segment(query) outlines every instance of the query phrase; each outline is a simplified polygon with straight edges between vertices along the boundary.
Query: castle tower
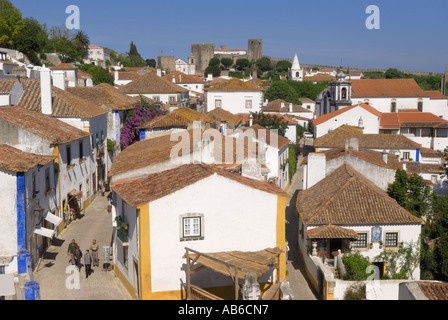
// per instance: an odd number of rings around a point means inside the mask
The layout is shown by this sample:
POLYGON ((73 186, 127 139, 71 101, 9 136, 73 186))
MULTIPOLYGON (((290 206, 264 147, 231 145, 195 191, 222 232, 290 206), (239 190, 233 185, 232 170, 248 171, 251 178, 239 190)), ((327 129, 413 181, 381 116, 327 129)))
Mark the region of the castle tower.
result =
POLYGON ((190 53, 189 58, 188 56, 188 61, 189 75, 195 75, 196 73, 196 61, 195 57, 193 53, 190 53))
POLYGON ((300 65, 297 54, 296 52, 295 54, 291 68, 289 70, 289 80, 298 81, 303 81, 303 70, 300 66, 300 65))
POLYGON ((191 52, 196 60, 195 67, 197 75, 198 74, 203 74, 208 65, 210 61, 213 57, 215 48, 214 44, 195 43, 191 45, 191 52))
POLYGON ((249 39, 248 42, 248 59, 251 60, 256 60, 260 59, 263 55, 262 50, 262 39, 249 39))

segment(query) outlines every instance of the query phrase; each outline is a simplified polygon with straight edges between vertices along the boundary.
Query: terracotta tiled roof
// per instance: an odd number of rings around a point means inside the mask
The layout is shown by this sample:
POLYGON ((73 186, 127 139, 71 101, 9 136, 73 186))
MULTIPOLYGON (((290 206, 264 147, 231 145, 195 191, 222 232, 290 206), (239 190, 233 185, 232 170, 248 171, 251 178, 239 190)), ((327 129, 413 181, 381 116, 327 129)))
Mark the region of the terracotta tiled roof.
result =
POLYGON ((305 224, 312 225, 322 225, 333 224, 342 226, 357 225, 388 224, 421 224, 422 220, 414 216, 403 208, 385 192, 365 177, 346 164, 344 164, 309 189, 300 191, 297 198, 296 206, 301 217, 305 224))
POLYGON ((10 146, 4 144, 0 144, 0 168, 10 171, 15 172, 26 172, 38 165, 45 165, 49 163, 55 159, 55 156, 48 156, 40 155, 24 152, 20 150, 10 146))
POLYGON ((436 173, 438 174, 445 173, 445 171, 444 167, 440 164, 427 163, 408 161, 410 162, 406 162, 406 172, 411 173, 436 173))
POLYGON ((130 97, 114 87, 110 85, 105 83, 101 83, 93 87, 67 87, 66 91, 81 98, 85 99, 93 103, 99 107, 104 107, 109 110, 125 110, 134 109, 133 104, 136 103, 139 98, 130 97))
MULTIPOLYGON (((51 87, 53 102, 53 111, 52 115, 56 117, 70 117, 91 118, 108 112, 87 100, 53 86, 51 87)), ((24 91, 18 105, 33 111, 41 112, 41 96, 40 79, 31 79, 25 78, 20 80, 23 86, 24 91)))
POLYGON ((307 109, 306 109, 299 105, 292 104, 292 111, 290 111, 290 103, 287 102, 281 99, 277 99, 275 100, 270 102, 265 106, 262 107, 263 111, 268 112, 268 111, 277 112, 282 112, 286 113, 290 112, 294 113, 299 112, 311 113, 313 112, 307 109), (282 108, 282 104, 283 102, 284 106, 282 108))
POLYGON ((188 90, 181 87, 175 84, 160 77, 156 74, 152 72, 148 72, 138 77, 134 80, 119 88, 124 92, 128 94, 161 93, 177 93, 188 92, 188 90))
POLYGON ((114 182, 110 186, 128 204, 134 207, 153 201, 175 192, 210 176, 217 174, 255 189, 282 196, 289 197, 289 195, 274 184, 247 178, 235 173, 213 166, 201 164, 187 164, 179 167, 150 175, 146 177, 133 180, 114 182))
MULTIPOLYGON (((397 157, 391 153, 388 154, 387 163, 382 160, 382 153, 377 151, 367 149, 363 149, 359 151, 353 150, 354 149, 345 150, 345 148, 336 148, 328 150, 322 151, 321 153, 325 154, 327 161, 350 155, 370 163, 378 166, 396 170, 400 169, 400 170, 404 169, 402 163, 398 161, 397 157)), ((302 164, 308 164, 308 157, 305 157, 302 162, 302 164)))
POLYGON ((438 153, 438 152, 432 149, 423 147, 420 150, 420 154, 422 157, 435 158, 441 158, 441 157, 438 153))
POLYGON ((91 49, 102 49, 102 47, 92 44, 91 46, 90 44, 88 48, 91 49))
POLYGON ((52 67, 49 68, 52 70, 78 70, 78 68, 70 64, 66 63, 61 63, 56 66, 52 67))
POLYGON ((347 125, 343 125, 325 135, 315 139, 314 144, 315 147, 340 148, 345 148, 345 141, 348 139, 357 137, 359 140, 359 149, 367 148, 368 149, 420 149, 421 145, 400 134, 362 134, 362 130, 356 127, 347 125))
POLYGON ((353 109, 358 107, 362 108, 376 116, 379 117, 381 116, 381 113, 371 106, 363 103, 359 104, 343 108, 340 109, 320 116, 313 120, 314 125, 318 125, 327 121, 337 116, 347 112, 353 109))
POLYGON ((209 123, 210 124, 215 122, 215 120, 211 117, 204 113, 199 112, 188 107, 182 107, 174 110, 172 112, 184 117, 188 119, 192 122, 195 121, 199 121, 203 120, 205 123, 209 123))
POLYGON ((445 120, 429 112, 401 112, 397 113, 382 113, 380 119, 380 129, 398 129, 401 127, 434 127, 442 125, 448 124, 448 121, 445 120))
POLYGON ((222 122, 224 121, 230 124, 235 127, 239 125, 240 124, 242 119, 238 116, 222 108, 216 108, 206 113, 208 114, 207 115, 216 120, 222 122))
POLYGON ((157 128, 171 128, 175 127, 182 128, 186 128, 191 125, 196 121, 203 122, 207 124, 212 124, 216 121, 206 114, 199 112, 188 107, 182 107, 174 110, 167 114, 156 117, 145 123, 140 126, 140 128, 152 129, 157 128))
POLYGON ((10 107, 0 107, 0 120, 10 123, 42 138, 53 144, 58 144, 65 143, 90 136, 88 132, 78 129, 70 125, 51 116, 17 106, 10 107))
POLYGON ((420 289, 426 297, 430 300, 448 300, 448 283, 444 282, 419 281, 415 282, 417 283, 420 289))
POLYGON ((427 96, 414 79, 361 79, 359 80, 351 80, 352 90, 352 98, 363 97, 422 97, 427 96))
POLYGON ((176 83, 204 83, 204 78, 194 75, 188 75, 179 71, 174 71, 162 77, 164 79, 168 81, 172 82, 173 76, 174 78, 176 83))
POLYGON ((305 231, 310 239, 357 239, 359 236, 355 231, 335 225, 329 224, 330 225, 325 225, 311 229, 305 231))
POLYGON ((18 79, 14 78, 3 78, 5 79, 0 79, 0 93, 8 93, 11 91, 18 79))
POLYGON ((317 75, 309 76, 305 76, 303 77, 303 81, 318 82, 330 82, 333 80, 335 80, 335 77, 329 74, 315 74, 317 75))
POLYGON ((448 97, 443 95, 440 90, 428 90, 424 92, 426 93, 425 94, 431 98, 429 99, 448 99, 448 97))
MULTIPOLYGON (((140 77, 141 75, 134 71, 119 71, 118 74, 118 80, 134 80, 140 77)), ((114 72, 110 72, 111 75, 115 77, 115 73, 114 72)))
POLYGON ((261 88, 252 84, 252 81, 243 81, 239 79, 235 78, 233 78, 219 83, 208 88, 203 90, 210 91, 263 91, 263 88, 261 88))
POLYGON ((300 101, 303 103, 314 103, 316 102, 309 98, 299 98, 299 102, 300 101))

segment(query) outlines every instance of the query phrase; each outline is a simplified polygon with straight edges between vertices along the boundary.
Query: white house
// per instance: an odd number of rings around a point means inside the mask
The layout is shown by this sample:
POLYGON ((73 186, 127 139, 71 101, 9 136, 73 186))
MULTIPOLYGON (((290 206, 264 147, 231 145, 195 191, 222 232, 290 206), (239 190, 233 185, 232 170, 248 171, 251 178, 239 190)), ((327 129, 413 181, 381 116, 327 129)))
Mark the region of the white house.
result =
MULTIPOLYGON (((50 196, 55 205, 50 210, 56 209, 55 215, 63 219, 56 229, 57 234, 71 222, 90 201, 94 193, 94 187, 90 176, 91 169, 90 165, 93 157, 90 152, 90 134, 65 123, 51 116, 17 106, 0 107, 0 143, 11 146, 25 152, 42 156, 54 156, 54 170, 50 170, 51 178, 54 183, 50 186, 56 189, 50 194, 45 196, 50 196)), ((42 193, 46 193, 47 189, 42 189, 42 193)))
POLYGON ((189 106, 189 90, 181 87, 160 77, 154 72, 147 72, 129 83, 120 87, 120 90, 124 93, 132 97, 137 97, 141 95, 158 102, 169 105, 173 109, 179 107, 189 106))
MULTIPOLYGON (((192 291, 196 292, 205 290, 221 298, 239 299, 240 291, 238 285, 234 288, 234 282, 224 275, 228 270, 218 272, 203 260, 198 260, 207 269, 190 275, 190 268, 187 264, 186 247, 201 253, 219 256, 238 251, 241 260, 251 255, 262 253, 271 258, 277 269, 265 265, 262 271, 255 273, 255 279, 260 285, 260 294, 266 292, 266 285, 276 283, 285 278, 285 201, 289 196, 275 185, 267 182, 254 180, 216 167, 197 163, 184 165, 129 181, 119 181, 112 183, 113 197, 113 207, 119 220, 117 225, 119 229, 118 236, 114 240, 114 249, 113 260, 115 273, 132 295, 138 299, 182 299, 192 291)), ((250 268, 237 275, 241 282, 250 268)))
POLYGON ((348 143, 351 147, 359 150, 366 149, 381 152, 393 153, 401 161, 420 161, 420 150, 423 146, 420 144, 415 142, 401 134, 363 134, 362 128, 347 125, 343 125, 314 140, 315 152, 323 151, 335 148, 345 148, 348 143))
POLYGON ((52 116, 78 129, 82 130, 91 134, 91 142, 85 145, 85 156, 89 163, 90 180, 92 184, 92 190, 89 190, 91 196, 94 196, 100 185, 104 183, 107 170, 107 158, 108 154, 105 152, 107 129, 107 117, 108 111, 85 99, 79 97, 65 90, 62 73, 60 80, 53 78, 53 87, 51 84, 50 69, 44 68, 40 70, 41 79, 20 79, 24 89, 18 105, 28 109, 52 116))
POLYGON ((380 133, 402 134, 414 141, 421 144, 424 147, 442 151, 448 146, 448 121, 430 112, 393 112, 389 113, 382 113, 380 119, 380 133))
POLYGON ((302 161, 301 166, 303 169, 303 189, 305 190, 310 188, 322 179, 345 163, 346 163, 377 185, 381 189, 386 191, 389 185, 395 181, 395 176, 396 170, 403 170, 403 163, 400 162, 393 153, 379 152, 367 149, 358 150, 351 147, 347 144, 346 148, 336 148, 316 153, 309 153, 307 157, 302 161))
POLYGON ((58 87, 64 86, 64 88, 67 87, 77 87, 79 82, 78 75, 78 68, 70 64, 66 63, 62 63, 54 67, 49 68, 51 71, 53 79, 54 79, 55 75, 55 71, 62 71, 64 74, 64 78, 58 81, 63 81, 66 83, 60 84, 59 83, 58 87))
POLYGON ((163 76, 162 79, 164 79, 178 85, 179 86, 190 91, 190 96, 195 96, 199 93, 203 94, 204 90, 205 79, 201 77, 194 75, 190 75, 179 71, 175 71, 170 73, 163 76))
MULTIPOLYGON (((292 115, 312 120, 314 118, 314 114, 312 108, 311 103, 304 106, 287 102, 281 99, 275 99, 277 100, 270 101, 266 100, 263 104, 262 111, 265 113, 278 113, 292 115)), ((310 99, 307 100, 311 101, 310 99)))
POLYGON ((318 138, 343 125, 348 125, 363 128, 363 133, 376 134, 380 132, 380 123, 381 113, 371 106, 362 103, 362 104, 355 105, 337 110, 320 116, 313 120, 314 128, 314 137, 318 138))
POLYGON ((32 271, 38 260, 49 245, 49 242, 62 219, 58 217, 55 189, 55 176, 54 155, 41 155, 25 152, 5 144, 0 144, 0 192, 2 196, 2 201, 0 205, 0 217, 2 222, 0 226, 0 268, 3 274, 10 274, 25 273, 32 271), (31 270, 27 270, 27 258, 31 264, 31 270))
POLYGON ((252 81, 244 81, 235 78, 227 80, 218 83, 205 89, 204 90, 206 97, 206 107, 208 112, 216 108, 222 108, 234 114, 253 112, 258 112, 262 111, 263 93, 263 88, 253 85, 252 81))
POLYGON ((105 67, 106 65, 106 61, 110 60, 110 54, 109 50, 106 49, 93 44, 91 45, 90 46, 89 44, 87 58, 86 56, 85 62, 90 64, 94 64, 98 66, 105 67))
MULTIPOLYGON (((401 246, 411 243, 419 243, 420 239, 421 227, 423 220, 411 214, 403 208, 383 190, 346 163, 324 177, 311 188, 299 192, 296 204, 299 215, 298 237, 299 249, 307 262, 312 257, 322 256, 325 264, 333 265, 332 261, 340 258, 338 251, 342 253, 359 252, 377 266, 381 277, 385 268, 385 262, 375 258, 385 250, 398 250, 401 246)), ((411 276, 414 280, 420 280, 420 270, 418 266, 413 272, 411 276)))
POLYGON ((319 116, 345 107, 362 103, 368 104, 381 112, 417 111, 424 112, 430 112, 444 119, 448 119, 447 98, 433 91, 423 91, 414 79, 373 79, 345 80, 345 75, 343 80, 339 79, 333 82, 330 88, 325 89, 316 100, 316 114, 319 116))
POLYGON ((289 164, 288 166, 289 148, 290 140, 277 134, 273 131, 265 128, 257 124, 256 124, 246 128, 242 128, 235 131, 232 135, 241 139, 245 138, 252 139, 259 144, 264 145, 265 150, 261 150, 258 156, 263 164, 265 164, 268 170, 267 177, 268 180, 273 179, 279 187, 285 190, 288 186, 292 177, 289 177, 289 164))

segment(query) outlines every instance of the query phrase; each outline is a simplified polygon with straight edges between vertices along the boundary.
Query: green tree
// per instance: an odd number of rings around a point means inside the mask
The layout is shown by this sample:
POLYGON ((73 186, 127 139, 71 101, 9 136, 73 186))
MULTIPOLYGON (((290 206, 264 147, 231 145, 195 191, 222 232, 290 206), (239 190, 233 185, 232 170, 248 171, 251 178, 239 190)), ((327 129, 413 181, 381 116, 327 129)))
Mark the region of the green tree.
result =
POLYGON ((374 259, 378 261, 382 261, 386 263, 387 274, 386 277, 393 279, 413 279, 413 274, 416 269, 420 264, 420 244, 417 242, 409 242, 401 245, 397 251, 389 250, 384 250, 374 259))
POLYGON ((146 62, 143 59, 139 53, 135 44, 131 40, 130 47, 128 54, 128 59, 124 61, 123 66, 126 67, 141 67, 146 66, 146 62))
POLYGON ((288 147, 288 158, 289 178, 290 182, 296 172, 297 166, 297 159, 295 150, 295 146, 292 144, 291 143, 288 147))
POLYGON ((99 66, 97 66, 89 64, 85 64, 80 67, 81 72, 82 71, 88 73, 92 75, 92 81, 94 85, 96 85, 100 83, 107 83, 113 85, 114 83, 114 77, 105 69, 99 66))
POLYGON ((237 70, 241 71, 245 70, 245 69, 250 67, 251 64, 249 60, 245 58, 240 58, 235 61, 235 66, 237 69, 237 70))
POLYGON ((344 274, 344 280, 359 281, 365 280, 372 274, 368 272, 368 267, 371 265, 368 257, 365 257, 358 252, 354 253, 344 254, 342 258, 343 264, 344 264, 346 273, 344 274))
POLYGON ((256 63, 259 69, 263 72, 270 70, 271 70, 271 60, 267 57, 262 57, 257 60, 256 63))
POLYGON ((408 183, 407 173, 403 170, 397 170, 395 174, 395 181, 391 184, 389 186, 387 191, 388 191, 389 196, 396 200, 399 205, 403 207, 407 207, 407 181, 408 183))
POLYGON ((25 27, 25 23, 19 10, 11 4, 11 2, 7 0, 0 0, 0 45, 4 47, 11 48, 15 48, 15 42, 17 38, 21 33, 25 27))
POLYGON ((257 112, 253 113, 251 112, 254 124, 258 124, 270 130, 277 130, 278 134, 284 137, 288 126, 286 122, 281 118, 275 115, 267 114, 266 114, 262 112, 257 112))
POLYGON ((218 57, 214 57, 212 58, 211 58, 209 62, 209 66, 218 66, 219 68, 221 61, 218 57))
POLYGON ((210 65, 205 69, 205 73, 206 75, 211 74, 214 76, 212 77, 219 77, 221 74, 221 70, 220 66, 215 64, 216 65, 210 65))
POLYGON ((275 70, 278 72, 283 73, 287 71, 288 71, 289 68, 291 68, 292 64, 290 61, 284 60, 280 60, 282 61, 278 61, 275 67, 275 70))
POLYGON ((233 60, 232 58, 224 57, 221 59, 221 63, 226 71, 227 70, 228 70, 231 65, 233 64, 233 60))
POLYGON ((287 102, 295 103, 298 104, 299 102, 298 97, 299 99, 299 97, 296 91, 285 81, 275 81, 265 92, 265 99, 272 101, 277 99, 281 99, 287 102))
POLYGON ((156 60, 154 59, 146 59, 146 64, 150 67, 155 68, 156 66, 156 60))
POLYGON ((46 46, 48 39, 48 35, 42 26, 38 22, 38 21, 32 18, 24 18, 24 27, 21 33, 16 37, 15 42, 15 46, 17 50, 23 53, 27 56, 31 63, 38 65, 42 64, 41 63, 38 55, 43 55, 45 46, 46 46))

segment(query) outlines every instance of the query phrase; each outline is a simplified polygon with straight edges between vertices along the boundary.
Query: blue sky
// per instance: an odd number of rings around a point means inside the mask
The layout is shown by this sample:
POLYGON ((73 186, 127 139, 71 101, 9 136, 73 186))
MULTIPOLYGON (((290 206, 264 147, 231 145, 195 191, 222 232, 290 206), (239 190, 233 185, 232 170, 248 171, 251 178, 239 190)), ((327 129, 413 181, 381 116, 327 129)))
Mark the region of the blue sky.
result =
POLYGON ((129 44, 133 40, 143 58, 155 58, 159 55, 174 55, 185 60, 190 52, 192 43, 214 43, 216 47, 226 45, 230 48, 247 48, 247 39, 252 38, 263 38, 263 55, 290 58, 297 52, 301 63, 337 65, 342 64, 349 67, 380 68, 396 67, 400 70, 442 72, 448 67, 448 35, 445 23, 448 1, 444 0, 293 0, 228 0, 224 1, 208 0, 167 0, 163 1, 147 0, 110 1, 100 0, 11 0, 21 12, 23 17, 32 17, 49 26, 64 25, 68 16, 65 12, 67 5, 77 5, 80 10, 80 29, 87 33, 93 44, 109 47, 119 52, 129 52, 129 44), (368 5, 377 5, 380 10, 380 30, 368 30, 364 24, 369 15, 365 13, 368 5))

